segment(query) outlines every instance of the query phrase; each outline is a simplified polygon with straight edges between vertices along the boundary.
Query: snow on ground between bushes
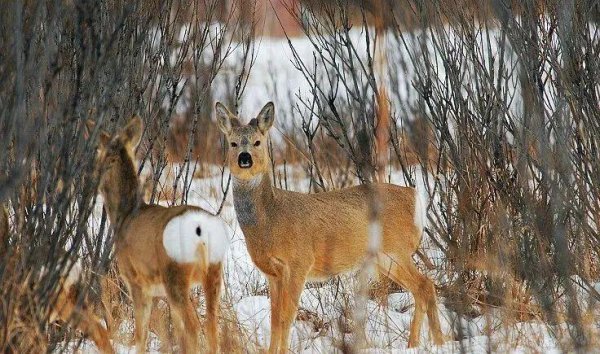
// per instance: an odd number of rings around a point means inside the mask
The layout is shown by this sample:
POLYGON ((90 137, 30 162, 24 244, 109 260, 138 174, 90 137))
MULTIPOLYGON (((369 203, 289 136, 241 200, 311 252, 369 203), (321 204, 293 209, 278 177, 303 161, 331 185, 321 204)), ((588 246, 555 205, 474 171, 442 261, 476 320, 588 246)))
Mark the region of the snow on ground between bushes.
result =
MULTIPOLYGON (((423 323, 420 348, 406 349, 411 318, 414 308, 412 296, 408 293, 396 293, 388 296, 386 306, 368 300, 366 332, 368 343, 364 351, 368 353, 390 352, 399 353, 435 352, 439 353, 470 352, 559 352, 560 345, 550 332, 566 331, 566 325, 549 326, 541 322, 504 323, 500 312, 494 312, 468 320, 462 320, 463 334, 461 340, 454 338, 441 346, 434 346, 429 339, 427 318, 423 323)), ((248 336, 248 348, 268 347, 270 335, 270 305, 266 280, 253 264, 247 251, 243 235, 237 222, 230 192, 226 199, 221 216, 233 231, 232 240, 225 262, 223 307, 230 306, 238 324, 248 336)), ((302 293, 298 318, 294 323, 291 334, 291 351, 296 352, 328 353, 339 347, 341 340, 351 340, 351 336, 344 328, 344 312, 352 303, 353 283, 354 277, 350 275, 329 282, 309 285, 302 293)), ((263 40, 248 87, 252 94, 242 105, 241 110, 248 115, 256 114, 265 102, 273 100, 282 105, 289 97, 285 85, 296 85, 297 90, 303 92, 307 90, 306 84, 290 62, 291 54, 285 41, 263 40), (261 81, 265 77, 275 77, 277 81, 269 83, 261 81)), ((208 177, 192 180, 187 204, 200 206, 214 213, 220 205, 221 182, 219 166, 201 166, 208 177)), ((443 305, 443 299, 439 298, 438 308, 444 335, 451 336, 456 316, 443 305)), ((298 39, 293 41, 303 55, 310 56, 312 49, 306 39, 298 39)), ((427 254, 435 263, 444 256, 440 251, 425 247, 427 254)), ((136 348, 114 343, 115 350, 120 353, 134 353, 136 348)), ((158 338, 151 333, 150 347, 152 353, 159 350, 158 338)), ((294 182, 293 190, 305 191, 308 184, 301 180, 294 182)), ((86 340, 81 348, 85 352, 96 352, 95 346, 86 340)), ((101 202, 96 207, 95 218, 90 224, 99 226, 101 202)), ((392 182, 405 186, 401 173, 393 173, 392 182)), ((216 88, 215 97, 225 96, 222 91, 227 85, 216 88)), ((164 181, 165 186, 171 186, 173 181, 164 181)), ((178 166, 170 166, 173 171, 178 166)))
MULTIPOLYGON (((566 325, 550 327, 541 322, 504 323, 500 311, 462 321, 462 341, 451 337, 453 333, 461 333, 456 330, 456 315, 443 306, 443 298, 438 297, 438 307, 443 333, 451 339, 442 346, 434 346, 429 339, 427 317, 424 321, 421 334, 421 345, 417 348, 407 349, 407 343, 414 306, 412 294, 404 292, 388 295, 386 307, 370 299, 367 303, 367 321, 365 331, 368 342, 364 352, 373 353, 385 352, 408 353, 435 352, 439 353, 472 352, 513 352, 517 353, 538 352, 559 352, 559 344, 550 333, 559 329, 566 333, 566 325)), ((231 315, 245 334, 248 341, 248 352, 268 347, 270 336, 270 305, 266 280, 253 264, 247 251, 243 235, 236 219, 231 192, 226 199, 221 216, 233 232, 231 246, 226 258, 224 276, 225 283, 222 307, 229 307, 233 311, 222 311, 231 315)), ((356 277, 350 274, 322 283, 309 283, 302 294, 297 319, 294 323, 290 336, 290 349, 296 353, 329 353, 340 347, 342 341, 352 341, 352 333, 347 329, 348 313, 352 308, 356 277)), ((200 206, 211 212, 216 212, 221 201, 215 190, 220 190, 221 176, 218 166, 206 167, 206 178, 192 180, 188 203, 200 206)), ((149 347, 152 352, 158 352, 160 345, 158 338, 151 333, 149 347)), ((133 353, 136 349, 114 342, 115 349, 120 353, 133 353)), ((298 180, 291 188, 302 192, 306 188, 306 181, 298 180)), ((84 352, 95 352, 95 346, 86 340, 82 348, 84 352)), ((403 184, 401 174, 392 174, 392 183, 403 184)), ((431 258, 440 257, 439 253, 431 252, 431 258)), ((97 218, 101 214, 97 208, 97 218)), ((201 295, 200 302, 205 301, 201 295)))

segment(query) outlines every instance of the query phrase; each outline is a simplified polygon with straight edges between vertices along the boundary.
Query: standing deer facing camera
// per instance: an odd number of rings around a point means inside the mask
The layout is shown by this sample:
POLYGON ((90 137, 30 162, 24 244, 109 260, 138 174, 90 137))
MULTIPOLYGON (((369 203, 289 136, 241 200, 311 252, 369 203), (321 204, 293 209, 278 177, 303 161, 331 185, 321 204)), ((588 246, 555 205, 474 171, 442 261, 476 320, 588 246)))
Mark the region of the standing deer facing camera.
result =
MULTIPOLYGON (((269 171, 270 165, 267 148, 268 132, 274 121, 274 104, 269 102, 256 117, 244 126, 223 104, 217 103, 216 108, 218 126, 225 135, 230 147, 228 153, 229 167, 234 178, 233 189, 234 205, 239 223, 244 234, 249 252, 254 263, 267 276, 271 293, 271 335, 269 352, 276 353, 288 351, 289 330, 296 314, 299 297, 307 279, 321 279, 356 269, 365 258, 367 251, 367 217, 369 190, 365 185, 317 194, 305 194, 277 189, 272 186, 269 171)), ((382 274, 411 291, 415 299, 415 312, 412 320, 408 345, 413 347, 418 345, 420 330, 423 318, 427 314, 434 342, 440 345, 443 341, 437 309, 435 287, 431 280, 419 272, 413 262, 412 257, 419 245, 422 232, 421 211, 415 189, 380 183, 375 185, 381 200, 382 244, 376 260, 378 269, 382 274)))
POLYGON ((102 174, 99 187, 104 200, 104 205, 115 232, 115 256, 121 274, 128 285, 133 302, 135 322, 135 339, 138 354, 146 351, 148 323, 153 297, 166 297, 173 314, 175 332, 179 338, 184 353, 198 352, 199 322, 190 298, 190 287, 200 283, 203 287, 206 295, 207 313, 207 333, 209 348, 213 353, 218 351, 217 319, 222 278, 222 263, 229 244, 229 238, 225 223, 218 217, 198 207, 192 206, 165 207, 145 204, 142 199, 134 158, 134 151, 142 136, 143 126, 140 117, 135 117, 119 132, 113 136, 101 132, 98 153, 98 161, 102 174))

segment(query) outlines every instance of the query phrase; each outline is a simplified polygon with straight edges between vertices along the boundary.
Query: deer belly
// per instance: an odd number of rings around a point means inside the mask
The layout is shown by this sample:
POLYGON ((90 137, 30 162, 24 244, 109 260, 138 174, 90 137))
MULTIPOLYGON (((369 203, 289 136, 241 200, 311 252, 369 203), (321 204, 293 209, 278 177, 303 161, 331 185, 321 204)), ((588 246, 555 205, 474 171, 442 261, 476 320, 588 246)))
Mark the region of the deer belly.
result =
POLYGON ((315 261, 309 275, 311 277, 320 278, 333 276, 354 271, 363 263, 367 252, 360 248, 352 249, 339 247, 341 248, 333 250, 329 252, 320 252, 316 254, 315 261))
POLYGON ((307 278, 307 281, 312 282, 323 282, 338 274, 335 274, 317 269, 312 268, 307 278))

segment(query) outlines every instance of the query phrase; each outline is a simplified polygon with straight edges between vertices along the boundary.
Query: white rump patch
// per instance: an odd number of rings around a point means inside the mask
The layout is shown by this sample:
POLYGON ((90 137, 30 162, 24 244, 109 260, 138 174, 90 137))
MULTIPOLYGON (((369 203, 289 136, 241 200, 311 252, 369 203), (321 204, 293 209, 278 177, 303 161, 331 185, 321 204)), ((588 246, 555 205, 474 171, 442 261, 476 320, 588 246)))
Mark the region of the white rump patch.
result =
POLYGON ((425 209, 425 203, 424 203, 420 194, 416 188, 415 190, 415 206, 414 219, 414 223, 417 227, 421 234, 424 228, 426 210, 425 209))
POLYGON ((193 263, 202 261, 201 254, 199 250, 201 245, 206 246, 209 263, 218 263, 222 261, 229 246, 230 240, 226 224, 220 217, 209 214, 208 212, 196 210, 191 210, 175 217, 168 222, 163 232, 163 245, 168 256, 175 261, 179 263, 193 263))

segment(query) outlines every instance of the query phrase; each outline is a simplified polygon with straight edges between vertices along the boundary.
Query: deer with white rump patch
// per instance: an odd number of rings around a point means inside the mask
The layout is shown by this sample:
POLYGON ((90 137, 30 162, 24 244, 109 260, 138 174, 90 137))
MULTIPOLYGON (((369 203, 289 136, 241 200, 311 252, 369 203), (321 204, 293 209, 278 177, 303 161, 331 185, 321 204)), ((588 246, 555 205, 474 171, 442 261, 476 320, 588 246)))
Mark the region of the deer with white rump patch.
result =
MULTIPOLYGON (((217 123, 229 142, 228 163, 233 179, 234 207, 253 262, 268 278, 271 295, 271 334, 269 352, 276 353, 288 351, 289 330, 296 314, 299 297, 306 281, 322 279, 348 271, 357 269, 365 258, 367 251, 368 206, 369 190, 365 185, 335 191, 313 194, 305 194, 273 188, 269 172, 270 165, 267 147, 268 132, 274 121, 274 103, 267 103, 255 119, 245 125, 221 103, 216 103, 217 123)), ((415 298, 415 310, 411 325, 408 346, 413 347, 418 345, 421 325, 425 314, 427 314, 434 343, 440 344, 444 342, 438 315, 435 287, 431 280, 420 273, 413 262, 412 257, 419 245, 422 233, 422 212, 415 189, 382 183, 373 185, 377 190, 382 206, 380 215, 382 240, 376 261, 379 272, 409 290, 415 298)))
POLYGON ((133 302, 135 322, 135 340, 138 354, 146 351, 148 324, 153 297, 166 297, 173 314, 175 332, 181 344, 181 350, 186 353, 199 351, 199 322, 190 298, 190 288, 201 283, 206 295, 207 321, 207 335, 210 352, 218 352, 218 316, 222 278, 222 265, 230 240, 225 223, 218 217, 198 207, 192 206, 165 207, 158 205, 149 205, 143 202, 135 164, 134 151, 140 141, 143 131, 143 123, 139 117, 133 117, 122 130, 113 136, 102 131, 98 151, 98 161, 102 174, 99 187, 104 200, 104 205, 115 232, 115 254, 118 267, 129 288, 133 302))

